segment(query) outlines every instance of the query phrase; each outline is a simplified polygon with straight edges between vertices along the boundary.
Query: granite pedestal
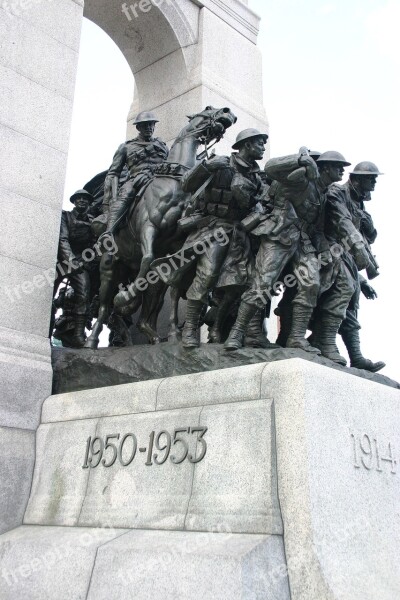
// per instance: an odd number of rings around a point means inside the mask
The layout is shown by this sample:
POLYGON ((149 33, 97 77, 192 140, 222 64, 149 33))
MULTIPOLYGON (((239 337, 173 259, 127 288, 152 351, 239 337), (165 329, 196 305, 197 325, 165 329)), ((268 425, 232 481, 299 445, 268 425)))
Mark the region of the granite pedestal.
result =
POLYGON ((28 599, 53 600, 149 598, 315 600, 395 600, 400 597, 400 579, 397 560, 400 549, 399 501, 400 395, 399 390, 296 358, 268 364, 260 364, 149 381, 48 397, 44 404, 36 442, 37 457, 32 488, 23 526, 0 536, 0 597, 6 600, 28 599))

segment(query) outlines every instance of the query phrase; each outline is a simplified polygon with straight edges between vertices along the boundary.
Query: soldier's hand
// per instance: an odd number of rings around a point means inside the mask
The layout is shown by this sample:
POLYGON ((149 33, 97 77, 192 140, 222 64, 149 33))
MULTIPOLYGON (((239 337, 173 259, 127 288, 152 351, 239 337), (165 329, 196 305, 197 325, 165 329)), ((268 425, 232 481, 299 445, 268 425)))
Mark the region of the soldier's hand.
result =
POLYGON ((310 180, 314 180, 319 177, 319 173, 317 165, 313 158, 310 155, 302 154, 298 161, 299 166, 306 168, 307 178, 310 180))
POLYGON ((321 268, 325 268, 332 264, 332 255, 330 251, 331 250, 326 250, 320 253, 321 268))
POLYGON ((362 270, 368 267, 370 263, 368 252, 366 251, 365 246, 363 242, 358 242, 353 246, 352 253, 354 257, 358 270, 362 270))
POLYGON ((375 290, 367 281, 363 281, 361 284, 361 290, 364 296, 368 299, 375 299, 377 298, 377 294, 375 290))
POLYGON ((204 162, 207 169, 211 172, 215 172, 221 169, 224 169, 228 167, 230 162, 230 158, 226 156, 216 156, 211 159, 204 162))

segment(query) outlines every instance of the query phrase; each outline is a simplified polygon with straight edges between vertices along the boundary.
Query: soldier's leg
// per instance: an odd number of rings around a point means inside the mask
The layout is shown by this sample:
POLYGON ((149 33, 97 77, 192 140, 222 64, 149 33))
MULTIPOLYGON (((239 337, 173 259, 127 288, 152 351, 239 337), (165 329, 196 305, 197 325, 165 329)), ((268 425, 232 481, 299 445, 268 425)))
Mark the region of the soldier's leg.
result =
POLYGON ((291 259, 295 251, 295 247, 291 246, 284 246, 278 242, 262 237, 260 246, 256 258, 254 270, 251 280, 249 289, 242 295, 241 302, 236 321, 224 346, 226 350, 234 350, 242 347, 244 337, 250 322, 258 310, 265 310, 265 307, 275 294, 274 286, 278 283, 279 278, 286 265, 291 259))
POLYGON ((279 317, 280 321, 279 334, 275 343, 282 347, 286 347, 287 340, 289 336, 292 326, 293 307, 292 302, 296 295, 297 291, 297 285, 292 287, 286 287, 281 300, 275 310, 275 314, 279 317))
POLYGON ((205 251, 198 257, 195 276, 189 288, 186 293, 187 300, 185 324, 182 333, 182 345, 187 348, 198 347, 200 343, 199 334, 199 323, 201 314, 208 301, 208 294, 217 283, 221 268, 225 259, 228 248, 227 246, 223 246, 214 240, 207 243, 205 251))
POLYGON ((214 307, 215 313, 215 318, 209 330, 209 343, 222 343, 224 334, 224 326, 230 313, 235 306, 241 294, 241 289, 236 286, 227 286, 223 292, 222 298, 219 298, 218 305, 214 307))
POLYGON ((352 297, 356 290, 357 284, 343 261, 341 261, 340 267, 337 275, 330 289, 321 296, 318 307, 318 312, 313 329, 313 343, 321 350, 322 355, 339 364, 346 365, 346 359, 340 355, 336 343, 336 336, 341 325, 346 315, 346 311, 352 297))
POLYGON ((245 335, 244 342, 244 347, 263 348, 265 349, 270 348, 276 348, 276 344, 271 343, 268 338, 265 323, 265 319, 269 314, 271 303, 270 300, 264 309, 258 309, 250 321, 245 335))
POLYGON ((106 234, 114 234, 120 225, 129 207, 135 196, 136 191, 132 181, 128 180, 121 188, 115 201, 111 202, 110 205, 107 226, 107 230, 106 234))
POLYGON ((90 278, 89 274, 85 269, 80 273, 75 273, 70 276, 70 285, 74 291, 75 307, 74 313, 75 325, 72 341, 73 346, 78 348, 83 347, 86 341, 85 334, 85 327, 89 308, 90 288, 90 278))
POLYGON ((386 366, 382 361, 375 362, 363 357, 360 346, 360 337, 359 332, 361 328, 358 319, 358 312, 360 292, 360 288, 359 281, 357 281, 357 288, 351 299, 350 303, 346 311, 346 316, 339 329, 339 333, 341 336, 348 352, 350 360, 350 366, 353 367, 367 370, 373 372, 377 372, 386 366))
POLYGON ((297 291, 292 301, 292 322, 289 336, 286 341, 286 347, 291 348, 298 348, 313 353, 320 354, 320 350, 309 343, 305 337, 313 311, 317 303, 318 294, 320 287, 319 262, 317 256, 313 253, 304 253, 299 250, 293 262, 293 272, 297 280, 297 291))

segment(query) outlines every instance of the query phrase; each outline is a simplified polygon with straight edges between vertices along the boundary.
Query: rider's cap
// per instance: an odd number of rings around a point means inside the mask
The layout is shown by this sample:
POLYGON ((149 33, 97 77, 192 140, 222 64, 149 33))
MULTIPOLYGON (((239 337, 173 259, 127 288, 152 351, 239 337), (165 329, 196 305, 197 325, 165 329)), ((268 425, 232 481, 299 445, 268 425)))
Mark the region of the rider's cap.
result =
POLYGON ((75 204, 75 202, 76 198, 81 197, 86 197, 89 201, 91 204, 94 200, 94 197, 88 191, 84 189, 79 189, 81 190, 77 190, 70 198, 71 203, 75 204))
POLYGON ((137 115, 135 120, 133 122, 134 126, 135 125, 146 122, 155 122, 153 123, 159 122, 159 121, 153 112, 142 112, 137 115))
POLYGON ((239 149, 242 144, 246 141, 252 138, 258 137, 262 137, 265 143, 266 143, 269 136, 263 133, 258 130, 253 128, 249 128, 242 131, 238 134, 235 143, 232 147, 234 149, 239 149))

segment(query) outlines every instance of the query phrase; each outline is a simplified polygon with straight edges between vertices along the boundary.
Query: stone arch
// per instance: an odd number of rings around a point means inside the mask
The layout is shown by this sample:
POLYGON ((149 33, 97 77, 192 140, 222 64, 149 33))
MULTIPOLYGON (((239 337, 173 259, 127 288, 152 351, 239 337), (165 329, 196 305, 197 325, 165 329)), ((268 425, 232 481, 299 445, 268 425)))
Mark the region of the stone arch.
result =
MULTIPOLYGON (((142 110, 153 110, 186 92, 190 85, 193 50, 198 42, 200 8, 190 0, 152 0, 125 4, 123 12, 120 3, 107 0, 86 0, 84 7, 84 15, 107 33, 119 48, 126 59, 135 78, 135 94, 130 116, 142 110), (146 10, 140 10, 141 5, 146 10)), ((175 137, 178 124, 172 123, 168 124, 160 124, 159 132, 162 137, 175 137)))
POLYGON ((52 390, 52 369, 48 336, 55 268, 80 36, 81 24, 83 14, 103 29, 115 42, 128 60, 136 80, 137 92, 131 111, 136 112, 143 108, 156 111, 160 121, 157 132, 167 142, 173 141, 182 124, 184 115, 199 111, 207 105, 230 106, 238 117, 238 124, 229 130, 217 150, 228 153, 238 131, 247 127, 267 128, 262 96, 261 57, 256 44, 259 20, 243 0, 139 0, 140 15, 129 21, 122 11, 119 0, 85 0, 57 0, 42 2, 15 3, 5 0, 0 9, 0 64, 5 83, 5 100, 0 105, 0 134, 2 138, 2 168, 0 172, 0 198, 5 235, 0 240, 0 376, 6 381, 0 400, 0 433, 6 428, 13 435, 8 439, 0 435, 0 450, 9 471, 14 473, 12 481, 4 483, 0 473, 0 499, 14 510, 4 520, 0 509, 0 533, 21 524, 30 488, 34 458, 34 435, 39 422, 42 403, 52 390))

